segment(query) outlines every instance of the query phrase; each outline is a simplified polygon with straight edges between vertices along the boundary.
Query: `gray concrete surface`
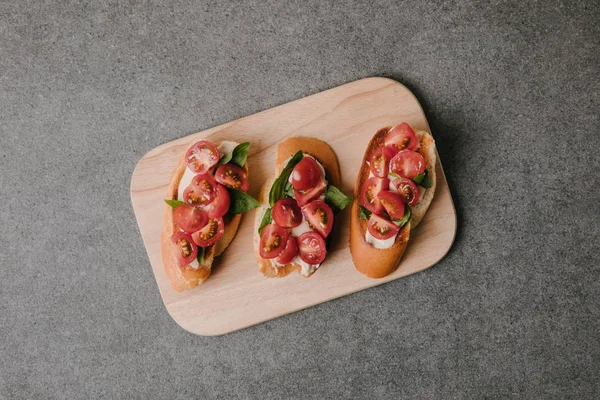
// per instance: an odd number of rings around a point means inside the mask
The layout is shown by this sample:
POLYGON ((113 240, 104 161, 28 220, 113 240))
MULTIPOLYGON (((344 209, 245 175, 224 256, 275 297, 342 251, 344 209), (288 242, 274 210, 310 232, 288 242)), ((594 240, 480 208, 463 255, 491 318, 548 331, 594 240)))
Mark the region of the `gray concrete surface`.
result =
POLYGON ((256 398, 261 399, 390 398, 598 398, 600 359, 600 156, 599 102, 600 98, 600 9, 597 1, 398 2, 388 1, 350 2, 153 2, 132 0, 127 2, 7 1, 0 3, 0 398, 256 398), (147 150, 172 139, 367 76, 388 76, 408 85, 422 102, 438 144, 459 215, 459 230, 453 249, 441 263, 424 273, 368 290, 223 337, 207 338, 190 335, 175 324, 164 309, 136 226, 129 198, 129 178, 137 161, 147 150))

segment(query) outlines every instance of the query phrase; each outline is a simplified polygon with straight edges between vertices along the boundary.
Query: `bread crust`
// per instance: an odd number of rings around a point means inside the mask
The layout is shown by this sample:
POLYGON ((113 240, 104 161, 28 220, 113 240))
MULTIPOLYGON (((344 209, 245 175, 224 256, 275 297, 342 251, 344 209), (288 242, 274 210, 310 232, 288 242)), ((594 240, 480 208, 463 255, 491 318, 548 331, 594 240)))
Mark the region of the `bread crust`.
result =
MULTIPOLYGON (((266 277, 273 278, 281 278, 286 276, 295 271, 300 273, 302 266, 297 263, 291 263, 284 266, 278 267, 273 266, 270 260, 263 259, 259 254, 260 236, 258 232, 264 213, 269 207, 269 193, 273 184, 285 166, 286 160, 292 156, 300 149, 306 154, 310 155, 317 159, 322 165, 325 171, 329 183, 339 188, 341 179, 339 167, 337 159, 331 147, 327 143, 314 138, 294 137, 281 142, 278 146, 275 164, 276 164, 275 173, 272 177, 265 182, 260 191, 259 196, 260 207, 256 209, 253 236, 253 240, 255 256, 261 273, 266 277)), ((304 277, 308 277, 312 276, 316 270, 304 277)))
MULTIPOLYGON (((214 258, 221 255, 234 238, 239 226, 241 219, 241 215, 225 216, 224 221, 225 226, 223 235, 215 245, 206 247, 203 262, 196 270, 189 265, 179 266, 177 259, 171 250, 171 236, 178 230, 173 220, 173 208, 165 204, 165 210, 163 216, 163 230, 161 236, 161 250, 164 269, 166 274, 171 282, 173 289, 180 293, 186 289, 191 289, 203 283, 210 275, 214 258)), ((178 188, 184 173, 187 167, 184 154, 171 175, 165 199, 177 199, 178 193, 178 188)), ((244 166, 245 173, 248 173, 247 162, 244 166)), ((215 146, 219 146, 221 144, 216 142, 215 146)))
POLYGON ((432 183, 432 186, 426 190, 424 195, 415 206, 411 208, 412 213, 411 222, 411 229, 414 229, 418 225, 425 215, 432 201, 435 194, 437 183, 436 165, 437 159, 437 154, 434 139, 430 133, 423 131, 416 131, 417 136, 420 138, 418 151, 423 157, 426 164, 426 168, 432 183))
POLYGON ((360 218, 360 206, 359 201, 361 189, 363 185, 369 177, 370 171, 369 162, 374 151, 379 147, 384 145, 385 137, 392 127, 386 127, 377 131, 369 143, 365 152, 354 190, 354 200, 352 205, 349 246, 355 267, 358 271, 372 278, 383 278, 396 270, 410 238, 410 232, 422 219, 433 198, 435 190, 435 165, 436 159, 435 144, 431 135, 423 131, 416 131, 417 135, 420 139, 418 152, 424 157, 427 169, 432 181, 432 187, 426 190, 425 194, 416 206, 411 209, 413 212, 411 220, 401 228, 392 247, 385 249, 377 249, 365 241, 368 221, 360 218))

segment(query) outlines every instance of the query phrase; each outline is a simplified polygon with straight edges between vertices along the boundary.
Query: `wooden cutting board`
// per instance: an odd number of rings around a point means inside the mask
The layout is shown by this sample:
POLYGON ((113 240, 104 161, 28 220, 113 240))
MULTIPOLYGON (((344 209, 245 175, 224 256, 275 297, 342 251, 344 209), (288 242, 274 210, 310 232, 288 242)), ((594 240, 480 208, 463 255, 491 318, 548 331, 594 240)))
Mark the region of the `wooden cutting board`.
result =
POLYGON ((203 335, 219 335, 243 328, 421 271, 433 265, 446 255, 454 239, 456 228, 456 214, 439 158, 437 165, 437 192, 428 212, 418 227, 412 232, 409 244, 397 271, 382 279, 370 279, 355 270, 348 247, 350 206, 336 218, 335 236, 326 260, 319 270, 308 280, 295 272, 284 279, 269 279, 262 276, 255 261, 252 242, 254 210, 243 216, 237 236, 222 256, 214 262, 212 274, 206 282, 197 288, 179 294, 172 289, 163 269, 160 245, 165 194, 171 173, 188 146, 202 138, 215 142, 226 140, 251 143, 248 161, 250 173, 250 194, 256 197, 263 182, 274 173, 275 152, 279 142, 293 136, 316 137, 329 143, 337 155, 342 175, 341 191, 351 196, 366 145, 379 128, 405 121, 416 129, 430 131, 426 118, 416 98, 406 87, 395 81, 383 78, 367 78, 344 85, 170 142, 153 149, 140 160, 132 176, 130 191, 135 214, 163 301, 169 313, 180 326, 193 333, 203 335))

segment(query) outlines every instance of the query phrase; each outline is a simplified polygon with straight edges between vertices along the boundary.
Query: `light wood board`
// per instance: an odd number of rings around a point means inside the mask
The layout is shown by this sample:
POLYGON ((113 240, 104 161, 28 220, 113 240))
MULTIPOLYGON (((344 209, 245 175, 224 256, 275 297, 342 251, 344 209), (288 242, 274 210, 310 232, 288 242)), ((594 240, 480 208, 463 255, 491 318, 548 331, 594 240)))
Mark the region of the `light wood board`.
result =
POLYGON ((456 215, 445 177, 438 157, 436 195, 426 216, 414 231, 398 270, 383 279, 371 279, 355 271, 349 250, 349 207, 336 218, 335 234, 326 261, 312 277, 307 279, 295 273, 281 279, 269 279, 262 276, 255 261, 252 242, 254 211, 244 215, 237 236, 222 256, 214 262, 212 274, 205 283, 194 289, 179 293, 173 290, 163 268, 160 245, 165 194, 171 173, 189 145, 202 138, 215 142, 226 140, 251 143, 248 161, 250 178, 250 194, 256 197, 263 182, 274 173, 275 154, 278 142, 293 136, 317 137, 329 143, 337 155, 342 175, 342 191, 351 196, 366 145, 379 128, 405 121, 416 129, 430 131, 424 114, 414 95, 400 83, 386 78, 367 78, 347 84, 167 143, 151 150, 138 163, 131 179, 131 197, 136 217, 163 301, 172 318, 183 328, 195 334, 206 335, 224 334, 421 271, 433 265, 446 255, 454 239, 456 228, 456 215))

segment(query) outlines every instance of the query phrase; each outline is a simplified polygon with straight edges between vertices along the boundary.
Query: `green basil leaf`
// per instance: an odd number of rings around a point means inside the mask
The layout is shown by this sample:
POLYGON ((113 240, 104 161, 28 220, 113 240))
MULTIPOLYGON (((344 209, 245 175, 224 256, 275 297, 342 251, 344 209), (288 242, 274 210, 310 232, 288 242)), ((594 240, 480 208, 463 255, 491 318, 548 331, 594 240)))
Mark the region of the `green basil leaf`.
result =
POLYGON ((274 182, 269 194, 269 203, 271 207, 280 199, 284 196, 284 192, 286 188, 286 184, 292 171, 296 164, 302 160, 303 154, 300 149, 290 160, 287 164, 283 169, 280 175, 274 182))
POLYGON ((215 167, 215 169, 222 165, 224 165, 230 162, 232 158, 232 154, 233 153, 230 152, 226 153, 221 157, 219 161, 215 167))
POLYGON ((229 214, 242 214, 252 209, 260 207, 260 203, 256 200, 246 193, 240 190, 236 189, 228 188, 230 196, 230 207, 228 211, 229 214))
POLYGON ((294 197, 294 190, 290 182, 288 181, 286 184, 286 186, 284 192, 284 196, 292 198, 294 197))
POLYGON ((414 178, 413 177, 413 182, 420 185, 425 177, 426 175, 426 171, 418 175, 414 178))
POLYGON ((173 208, 175 208, 180 205, 182 204, 186 204, 185 202, 177 200, 164 200, 166 204, 167 204, 173 208))
POLYGON ((432 185, 431 179, 429 175, 427 170, 424 171, 424 172, 418 175, 414 178, 413 177, 413 182, 425 188, 430 188, 432 185))
POLYGON ((359 218, 362 219, 368 220, 370 217, 372 213, 363 206, 360 206, 360 209, 359 218))
POLYGON ((348 197, 336 187, 330 184, 325 193, 325 202, 332 208, 333 212, 337 214, 348 206, 352 201, 352 198, 348 197))
POLYGON ((400 178, 400 175, 390 172, 387 174, 395 178, 400 178))
POLYGON ((197 260, 200 265, 202 265, 204 260, 205 248, 203 247, 198 246, 198 249, 197 260))
POLYGON ((230 161, 234 164, 242 168, 246 163, 247 158, 250 145, 250 142, 245 142, 237 145, 234 149, 231 156, 230 161))
POLYGON ((426 170, 426 175, 421 184, 422 187, 427 188, 431 188, 432 184, 431 177, 426 170))
POLYGON ((401 228, 409 222, 412 216, 412 212, 410 206, 406 205, 405 204, 405 209, 404 216, 400 219, 396 219, 393 221, 399 222, 401 222, 400 223, 399 227, 401 228))
POLYGON ((268 208, 265 212, 261 221, 261 223, 258 230, 258 233, 261 234, 263 229, 266 225, 270 224, 273 222, 272 219, 271 208, 268 208))

